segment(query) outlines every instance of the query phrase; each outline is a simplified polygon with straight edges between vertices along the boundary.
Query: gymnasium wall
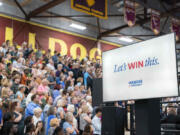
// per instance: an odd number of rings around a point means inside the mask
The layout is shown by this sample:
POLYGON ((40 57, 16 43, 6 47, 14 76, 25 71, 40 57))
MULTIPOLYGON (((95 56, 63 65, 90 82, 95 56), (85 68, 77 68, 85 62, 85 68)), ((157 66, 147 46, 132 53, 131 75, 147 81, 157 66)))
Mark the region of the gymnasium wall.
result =
POLYGON ((4 41, 8 40, 15 42, 19 45, 20 45, 25 41, 30 44, 32 44, 34 49, 40 48, 46 51, 49 49, 51 49, 53 55, 54 50, 55 50, 61 53, 61 55, 72 55, 74 59, 75 58, 79 55, 81 59, 88 55, 91 59, 94 58, 101 58, 101 55, 102 51, 105 51, 119 47, 120 47, 120 45, 100 40, 98 43, 95 38, 88 37, 74 33, 69 32, 51 27, 32 22, 27 21, 20 19, 15 18, 0 14, 0 43, 1 45, 4 41))

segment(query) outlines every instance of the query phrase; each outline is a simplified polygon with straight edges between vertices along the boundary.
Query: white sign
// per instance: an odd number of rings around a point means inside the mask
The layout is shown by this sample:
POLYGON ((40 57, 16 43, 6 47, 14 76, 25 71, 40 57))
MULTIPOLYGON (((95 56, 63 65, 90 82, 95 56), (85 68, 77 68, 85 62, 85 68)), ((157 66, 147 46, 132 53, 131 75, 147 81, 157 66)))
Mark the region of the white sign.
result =
POLYGON ((175 38, 174 33, 163 36, 149 40, 125 47, 120 48, 108 51, 103 53, 103 101, 106 102, 112 101, 144 99, 152 98, 165 97, 178 96, 178 91, 177 68, 176 57, 175 42, 175 38))

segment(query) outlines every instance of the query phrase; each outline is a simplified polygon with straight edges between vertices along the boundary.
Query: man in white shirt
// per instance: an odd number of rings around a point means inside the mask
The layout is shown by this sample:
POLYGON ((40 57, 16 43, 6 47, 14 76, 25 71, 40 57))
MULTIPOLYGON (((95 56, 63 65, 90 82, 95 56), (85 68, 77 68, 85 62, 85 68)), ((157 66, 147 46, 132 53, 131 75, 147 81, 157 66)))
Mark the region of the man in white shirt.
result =
POLYGON ((102 122, 101 124, 102 110, 99 108, 97 108, 95 112, 96 112, 96 114, 93 118, 92 121, 93 131, 93 135, 101 135, 101 126, 102 122))
POLYGON ((54 63, 52 59, 50 59, 48 64, 47 65, 48 69, 53 70, 55 70, 54 63))

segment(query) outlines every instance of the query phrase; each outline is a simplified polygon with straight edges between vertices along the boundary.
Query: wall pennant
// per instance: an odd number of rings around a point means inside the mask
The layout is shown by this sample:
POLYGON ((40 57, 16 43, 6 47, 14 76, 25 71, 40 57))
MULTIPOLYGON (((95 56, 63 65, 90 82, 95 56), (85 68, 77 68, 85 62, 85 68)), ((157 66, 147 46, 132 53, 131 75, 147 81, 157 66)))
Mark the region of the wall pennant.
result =
POLYGON ((176 35, 176 40, 177 42, 180 38, 180 20, 173 18, 172 17, 171 27, 171 31, 175 33, 176 35))
POLYGON ((132 27, 134 24, 135 26, 136 18, 135 3, 134 1, 128 0, 124 0, 124 17, 125 21, 128 25, 128 26, 132 27))
POLYGON ((158 35, 160 32, 160 12, 159 12, 155 10, 151 9, 151 28, 155 35, 158 35))

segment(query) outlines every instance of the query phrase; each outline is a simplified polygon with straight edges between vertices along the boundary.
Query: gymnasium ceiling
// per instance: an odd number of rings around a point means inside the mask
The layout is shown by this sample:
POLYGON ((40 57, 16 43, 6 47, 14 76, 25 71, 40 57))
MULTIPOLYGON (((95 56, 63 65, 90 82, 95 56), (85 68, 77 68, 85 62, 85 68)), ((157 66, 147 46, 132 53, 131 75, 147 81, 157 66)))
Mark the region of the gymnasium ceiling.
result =
POLYGON ((71 9, 70 4, 70 0, 1 0, 4 4, 2 8, 0 8, 0 12, 23 18, 29 19, 33 21, 48 25, 66 30, 85 35, 96 38, 114 42, 122 45, 126 45, 131 44, 126 42, 120 41, 118 37, 123 36, 127 36, 133 39, 134 44, 140 40, 144 40, 149 39, 154 37, 154 35, 150 28, 150 8, 155 9, 161 12, 161 31, 159 35, 163 35, 171 32, 170 27, 171 17, 175 17, 180 19, 180 0, 134 0, 138 3, 136 9, 136 25, 130 28, 124 21, 123 10, 124 5, 123 0, 108 0, 108 16, 109 16, 108 20, 98 19, 95 17, 71 9), (84 31, 77 30, 69 27, 72 22, 75 22, 87 26, 87 29, 84 31))

